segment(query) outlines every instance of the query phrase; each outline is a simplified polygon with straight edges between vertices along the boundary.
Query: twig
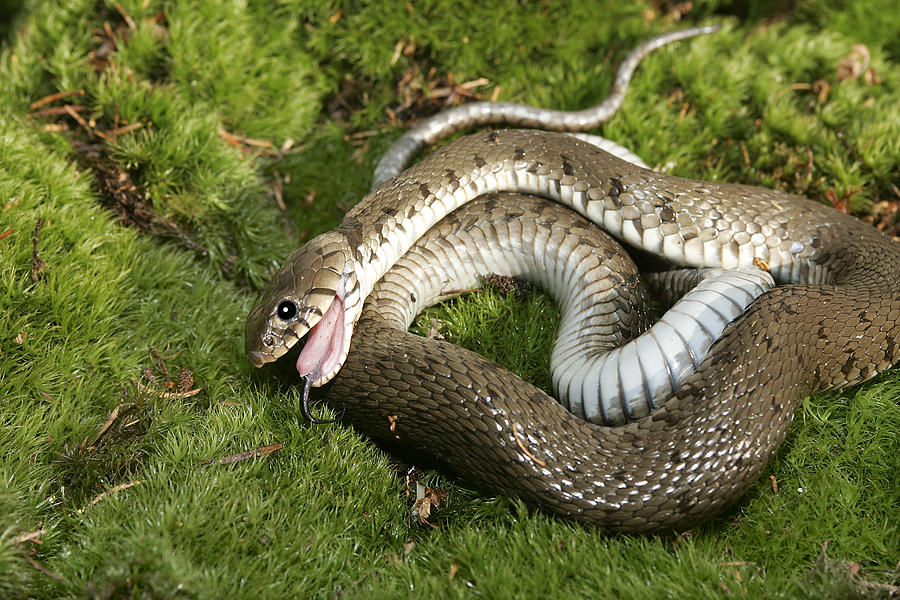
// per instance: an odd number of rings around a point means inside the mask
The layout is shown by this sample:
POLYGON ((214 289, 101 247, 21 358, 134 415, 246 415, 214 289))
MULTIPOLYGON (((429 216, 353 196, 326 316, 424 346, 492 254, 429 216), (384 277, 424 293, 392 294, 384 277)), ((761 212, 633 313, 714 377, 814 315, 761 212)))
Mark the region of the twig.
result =
POLYGON ((124 9, 120 2, 116 2, 114 5, 115 8, 120 14, 127 25, 131 30, 136 30, 136 23, 124 9))
POLYGON ((380 130, 366 130, 352 133, 343 137, 345 141, 368 138, 381 134, 380 130))
POLYGON ((46 532, 46 530, 40 529, 35 531, 21 534, 13 538, 12 542, 16 545, 29 541, 37 543, 41 543, 39 538, 46 532))
POLYGON ((513 436, 517 445, 523 453, 531 459, 535 463, 542 467, 546 467, 546 462, 543 461, 535 457, 523 444, 520 440, 517 431, 516 424, 512 423, 511 425, 513 436))
POLYGON ((294 140, 287 138, 279 149, 275 145, 272 141, 250 138, 229 132, 223 128, 219 128, 218 134, 234 147, 238 148, 242 151, 256 151, 272 157, 277 161, 282 159, 286 155, 297 153, 302 151, 306 148, 305 144, 297 146, 294 145, 294 140), (250 150, 246 149, 250 146, 250 150))
POLYGON ((110 413, 107 419, 93 440, 86 446, 90 447, 94 446, 99 440, 108 430, 118 416, 120 410, 122 405, 118 404, 110 413))
POLYGON ((39 280, 41 273, 48 267, 47 263, 40 258, 38 245, 39 239, 39 233, 43 225, 43 218, 38 218, 33 235, 33 245, 32 264, 31 277, 33 282, 37 282, 39 280))
MULTIPOLYGON (((91 500, 88 505, 89 507, 97 504, 112 494, 119 492, 142 483, 141 479, 117 485, 103 492, 91 500)), ((83 513, 85 509, 81 509, 77 512, 83 513)))
POLYGON ((69 105, 65 105, 63 108, 68 115, 72 118, 83 128, 90 134, 105 140, 109 138, 101 131, 99 131, 92 127, 69 105))
POLYGON ((69 583, 67 579, 57 574, 50 571, 44 567, 27 554, 23 552, 22 555, 33 567, 55 580, 68 584, 69 583))
POLYGON ((120 135, 134 131, 143 127, 145 123, 141 122, 137 122, 129 125, 120 126, 109 130, 107 130, 103 133, 110 138, 114 138, 120 135))
POLYGON ((279 172, 277 170, 273 172, 274 178, 272 184, 272 188, 275 200, 277 205, 281 211, 286 212, 287 208, 283 200, 283 181, 279 172))
POLYGON ((236 134, 231 133, 222 128, 218 130, 219 135, 224 138, 230 143, 235 146, 245 145, 263 148, 274 148, 274 144, 269 141, 250 138, 236 134))
POLYGON ((15 230, 15 228, 11 228, 1 233, 0 234, 0 239, 2 239, 13 233, 15 230))
POLYGON ((266 455, 282 449, 283 445, 282 442, 270 445, 261 447, 251 450, 216 459, 201 461, 200 465, 206 465, 214 463, 225 464, 229 464, 246 460, 266 455))
POLYGON ((67 108, 77 112, 85 109, 84 105, 66 105, 64 106, 51 107, 31 112, 26 115, 30 118, 67 114, 68 114, 67 108))
POLYGON ((73 95, 78 95, 83 96, 87 93, 82 88, 77 90, 72 90, 54 93, 43 97, 30 104, 30 109, 34 110, 60 99, 73 95))

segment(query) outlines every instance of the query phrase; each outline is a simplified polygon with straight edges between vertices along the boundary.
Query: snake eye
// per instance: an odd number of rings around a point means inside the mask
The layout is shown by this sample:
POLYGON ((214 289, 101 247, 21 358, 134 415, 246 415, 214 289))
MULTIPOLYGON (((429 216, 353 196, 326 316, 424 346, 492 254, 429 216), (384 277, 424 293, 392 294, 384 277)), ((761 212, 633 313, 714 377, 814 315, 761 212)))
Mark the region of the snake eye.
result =
POLYGON ((284 321, 289 321, 295 318, 299 311, 296 303, 290 300, 283 300, 278 304, 276 313, 279 318, 284 321))

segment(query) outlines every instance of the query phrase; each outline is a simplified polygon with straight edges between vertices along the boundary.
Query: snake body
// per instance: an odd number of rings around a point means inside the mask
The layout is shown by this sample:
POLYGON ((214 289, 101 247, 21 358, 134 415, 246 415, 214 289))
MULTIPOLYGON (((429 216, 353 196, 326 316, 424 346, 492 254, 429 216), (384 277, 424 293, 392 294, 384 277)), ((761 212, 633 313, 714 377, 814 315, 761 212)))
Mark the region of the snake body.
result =
POLYGON ((378 319, 405 332, 422 309, 480 285, 484 274, 530 281, 549 293, 559 306, 559 324, 550 357, 550 373, 554 397, 573 414, 599 424, 617 425, 645 416, 676 390, 687 375, 693 372, 726 325, 744 311, 750 302, 774 284, 770 275, 759 269, 731 269, 677 270, 641 275, 626 251, 607 234, 575 212, 541 197, 510 193, 480 196, 442 219, 411 247, 377 283, 365 304, 362 319, 378 319), (675 302, 652 327, 644 282, 653 290, 655 297, 675 302))
POLYGON ((426 450, 481 486, 614 531, 647 531, 684 528, 730 504, 758 477, 782 440, 800 399, 816 391, 860 382, 893 365, 900 355, 900 248, 870 226, 811 200, 764 188, 697 181, 664 175, 626 163, 592 146, 561 134, 513 130, 468 136, 447 145, 396 178, 377 188, 346 216, 339 229, 316 238, 288 258, 248 320, 247 351, 255 365, 275 359, 314 328, 298 361, 298 371, 323 388, 326 399, 345 410, 347 418, 373 436, 392 439, 426 450), (362 303, 377 281, 425 230, 459 206, 480 195, 504 190, 536 194, 568 205, 621 240, 683 266, 732 268, 764 262, 783 285, 766 292, 729 326, 698 368, 656 412, 621 427, 603 427, 575 418, 550 397, 480 357, 444 343, 409 336, 376 317, 360 319, 362 303))

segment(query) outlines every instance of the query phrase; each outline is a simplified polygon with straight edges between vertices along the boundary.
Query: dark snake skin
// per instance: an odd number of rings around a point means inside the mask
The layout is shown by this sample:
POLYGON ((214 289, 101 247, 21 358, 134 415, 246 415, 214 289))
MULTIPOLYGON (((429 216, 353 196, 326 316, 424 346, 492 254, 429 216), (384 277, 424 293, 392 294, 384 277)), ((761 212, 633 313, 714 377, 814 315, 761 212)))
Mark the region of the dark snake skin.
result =
MULTIPOLYGON (((866 224, 808 199, 752 186, 701 182, 669 176, 636 167, 564 135, 527 131, 469 135, 444 147, 361 201, 328 243, 344 236, 354 259, 365 265, 402 216, 448 199, 455 190, 472 188, 473 192, 520 191, 564 201, 596 222, 612 223, 611 234, 659 253, 681 265, 731 267, 765 261, 777 279, 798 281, 769 290, 729 326, 698 370, 657 412, 621 427, 602 427, 576 419, 549 396, 471 352, 394 329, 373 310, 366 310, 357 324, 349 355, 338 374, 321 389, 323 397, 368 434, 429 452, 465 478, 493 491, 521 497, 528 503, 617 532, 643 532, 686 528, 733 502, 758 478, 784 437, 799 402, 813 392, 862 382, 900 359, 900 247, 866 224)), ((286 290, 289 270, 323 259, 313 246, 289 257, 280 285, 268 291, 248 323, 248 350, 261 348, 259 340, 273 331, 264 322, 286 290)))

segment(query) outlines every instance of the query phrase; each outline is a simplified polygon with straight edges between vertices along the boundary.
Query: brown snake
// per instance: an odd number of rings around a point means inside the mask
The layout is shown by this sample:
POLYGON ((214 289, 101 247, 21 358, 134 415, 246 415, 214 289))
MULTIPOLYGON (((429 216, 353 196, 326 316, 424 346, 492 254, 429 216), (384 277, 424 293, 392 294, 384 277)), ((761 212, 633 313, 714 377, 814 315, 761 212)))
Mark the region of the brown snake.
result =
POLYGON ((892 365, 900 356, 900 248, 875 229, 847 215, 807 199, 763 188, 688 180, 641 169, 564 134, 513 130, 467 136, 447 145, 369 195, 347 215, 339 229, 315 238, 288 258, 248 320, 247 351, 257 366, 281 355, 315 326, 298 362, 299 371, 324 387, 325 397, 368 434, 425 449, 465 477, 485 487, 614 531, 647 531, 684 528, 728 505, 756 480, 783 439, 799 400, 817 391, 861 382, 892 365), (547 395, 472 353, 395 330, 373 315, 359 320, 363 299, 395 260, 432 224, 477 195, 516 190, 564 202, 617 237, 680 265, 738 267, 764 261, 783 285, 765 293, 731 324, 698 369, 657 412, 621 427, 597 426, 574 417, 547 395))

